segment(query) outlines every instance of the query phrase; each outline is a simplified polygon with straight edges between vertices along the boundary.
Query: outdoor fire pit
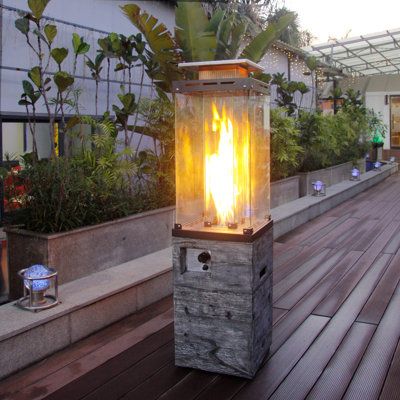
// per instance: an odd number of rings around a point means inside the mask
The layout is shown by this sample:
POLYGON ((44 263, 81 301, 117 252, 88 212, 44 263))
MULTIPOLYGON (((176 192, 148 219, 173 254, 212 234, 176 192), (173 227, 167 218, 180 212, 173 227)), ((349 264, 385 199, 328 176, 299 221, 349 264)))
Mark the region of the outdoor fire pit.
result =
POLYGON ((272 326, 272 223, 270 213, 269 89, 267 84, 249 77, 249 73, 261 70, 260 66, 248 60, 227 60, 211 62, 185 63, 179 67, 198 73, 200 79, 174 82, 176 105, 176 222, 173 233, 174 295, 175 317, 175 365, 250 378, 254 376, 270 347, 272 326))

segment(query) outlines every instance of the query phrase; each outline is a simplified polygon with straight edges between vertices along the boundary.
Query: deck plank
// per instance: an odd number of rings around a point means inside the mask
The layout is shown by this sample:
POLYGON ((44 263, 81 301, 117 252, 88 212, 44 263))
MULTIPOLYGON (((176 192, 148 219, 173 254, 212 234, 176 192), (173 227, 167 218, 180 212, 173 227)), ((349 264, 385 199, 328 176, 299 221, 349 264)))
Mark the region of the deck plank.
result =
POLYGON ((400 340, 399 342, 396 351, 389 369, 379 400, 400 400, 400 387, 399 383, 400 371, 400 340))
POLYGON ((350 384, 343 398, 345 400, 374 400, 378 398, 384 383, 392 360, 400 338, 400 321, 399 317, 400 303, 400 286, 399 284, 378 327, 350 384))
POLYGON ((121 399, 128 400, 137 400, 141 399, 150 400, 154 400, 160 397, 164 393, 188 375, 192 371, 187 368, 174 367, 174 362, 170 362, 159 370, 153 375, 140 384, 138 387, 122 396, 121 399))
POLYGON ((271 395, 295 365, 329 321, 329 319, 325 317, 310 316, 304 322, 266 363, 256 376, 254 380, 250 384, 246 384, 238 394, 234 396, 234 400, 258 399, 267 398, 271 395))
POLYGON ((274 303, 274 307, 279 307, 285 309, 291 309, 302 298, 309 293, 312 288, 314 287, 334 269, 343 270, 343 268, 347 268, 349 264, 355 257, 354 253, 348 253, 344 256, 345 252, 343 251, 332 251, 329 253, 330 257, 320 264, 320 265, 283 295, 279 300, 274 303))
POLYGON ((330 361, 322 374, 307 397, 307 400, 318 400, 322 399, 337 400, 341 399, 346 390, 348 385, 351 380, 354 373, 375 330, 375 326, 373 325, 355 322, 330 361))
POLYGON ((82 357, 99 349, 103 346, 131 331, 158 315, 171 309, 173 305, 172 295, 155 303, 120 321, 119 321, 104 329, 46 358, 40 362, 19 372, 4 380, 0 384, 0 399, 2 395, 13 393, 48 376, 82 357))
POLYGON ((144 381, 156 373, 161 368, 167 364, 173 362, 174 358, 173 341, 169 342, 130 367, 126 368, 119 374, 108 380, 102 384, 106 379, 113 376, 115 372, 112 364, 107 368, 103 369, 103 373, 96 368, 95 373, 78 383, 74 383, 73 391, 67 392, 63 389, 63 396, 58 398, 72 399, 79 398, 86 393, 88 393, 83 400, 96 400, 102 398, 109 400, 118 399, 141 384, 144 381), (94 390, 90 382, 95 382, 96 386, 94 390))
MULTIPOLYGON (((127 360, 127 364, 135 362, 135 358, 139 360, 167 342, 172 339, 173 329, 171 325, 172 319, 172 309, 165 313, 161 314, 133 331, 121 336, 118 341, 114 341, 103 346, 97 351, 90 353, 85 356, 50 375, 20 390, 13 398, 16 400, 28 398, 32 400, 43 398, 43 393, 50 399, 53 393, 58 392, 56 398, 61 398, 63 392, 74 392, 74 388, 80 378, 97 373, 97 368, 116 359, 116 355, 121 355, 127 360), (135 347, 134 354, 130 354, 129 349, 135 347)), ((116 368, 123 369, 124 365, 121 363, 116 363, 116 368)), ((119 373, 117 369, 114 373, 119 373)))
POLYGON ((384 263, 375 262, 368 271, 364 278, 354 289, 338 311, 332 318, 325 328, 310 348, 300 360, 271 397, 271 399, 278 400, 291 400, 304 399, 310 391, 323 372, 325 368, 349 330, 373 290, 376 286, 386 266, 384 263))
POLYGON ((314 309, 326 296, 332 288, 336 286, 338 280, 350 269, 354 267, 361 254, 360 252, 351 252, 348 256, 348 264, 344 263, 340 265, 340 268, 335 268, 322 280, 288 312, 285 316, 280 319, 273 330, 273 342, 271 348, 271 352, 274 353, 308 316, 312 313, 314 309))
POLYGON ((398 253, 391 261, 385 273, 365 305, 356 321, 375 324, 379 324, 380 321, 400 280, 400 253, 398 253))

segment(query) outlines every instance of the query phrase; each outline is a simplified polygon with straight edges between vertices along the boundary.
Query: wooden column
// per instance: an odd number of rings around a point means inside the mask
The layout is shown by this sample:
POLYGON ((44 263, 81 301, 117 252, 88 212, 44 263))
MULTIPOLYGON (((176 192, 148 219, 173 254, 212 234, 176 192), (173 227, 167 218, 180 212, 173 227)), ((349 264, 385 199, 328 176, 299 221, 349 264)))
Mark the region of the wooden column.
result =
POLYGON ((271 343, 272 329, 272 221, 263 234, 249 243, 197 239, 180 237, 173 237, 174 295, 175 319, 175 362, 177 366, 187 367, 248 378, 254 377, 269 349, 271 343), (203 252, 209 252, 210 259, 206 264, 198 262, 198 255, 203 252))

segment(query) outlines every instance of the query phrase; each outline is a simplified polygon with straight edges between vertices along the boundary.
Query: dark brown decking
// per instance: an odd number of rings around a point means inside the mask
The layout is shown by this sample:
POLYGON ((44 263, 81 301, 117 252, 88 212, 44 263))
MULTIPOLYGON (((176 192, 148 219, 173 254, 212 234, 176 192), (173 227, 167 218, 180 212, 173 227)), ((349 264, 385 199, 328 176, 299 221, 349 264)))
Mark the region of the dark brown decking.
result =
POLYGON ((0 383, 0 399, 107 399, 217 400, 306 399, 400 399, 400 213, 400 175, 394 175, 378 185, 281 238, 274 244, 274 319, 273 340, 269 357, 253 381, 199 371, 174 367, 172 301, 168 298, 85 339, 0 383))

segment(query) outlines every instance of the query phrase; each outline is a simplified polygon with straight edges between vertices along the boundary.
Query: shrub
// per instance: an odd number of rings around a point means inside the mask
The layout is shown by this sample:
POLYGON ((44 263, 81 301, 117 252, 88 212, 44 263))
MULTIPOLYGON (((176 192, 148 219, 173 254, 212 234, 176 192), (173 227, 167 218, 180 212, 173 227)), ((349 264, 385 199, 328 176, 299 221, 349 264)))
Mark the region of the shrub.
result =
POLYGON ((303 152, 303 148, 299 145, 300 131, 297 129, 294 118, 287 117, 284 109, 273 109, 271 112, 271 180, 274 181, 284 178, 294 173, 299 165, 300 158, 303 152))
POLYGON ((121 152, 116 151, 118 144, 113 131, 106 130, 91 136, 91 146, 82 145, 70 158, 53 158, 32 163, 26 160, 25 167, 21 175, 25 182, 26 192, 28 199, 24 214, 26 228, 38 232, 50 233, 64 231, 95 224, 154 208, 165 206, 170 200, 159 194, 163 189, 157 182, 149 178, 147 185, 139 185, 137 175, 139 168, 139 162, 131 157, 124 148, 121 152), (131 180, 134 184, 130 185, 131 180))

